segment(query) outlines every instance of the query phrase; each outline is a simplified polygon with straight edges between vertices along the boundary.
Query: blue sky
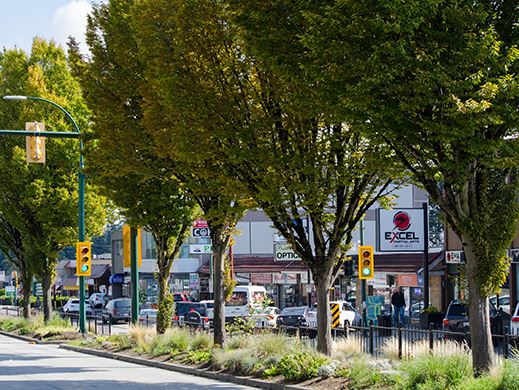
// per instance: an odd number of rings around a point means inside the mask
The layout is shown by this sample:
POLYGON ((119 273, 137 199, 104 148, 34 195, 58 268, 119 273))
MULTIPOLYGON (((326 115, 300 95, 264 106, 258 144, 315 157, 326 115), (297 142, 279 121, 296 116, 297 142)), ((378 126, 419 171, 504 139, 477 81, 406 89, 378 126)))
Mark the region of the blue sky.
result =
MULTIPOLYGON (((80 43, 82 53, 87 51, 84 36, 86 25, 86 15, 91 9, 92 0, 0 0, 0 50, 6 49, 19 48, 29 53, 31 47, 33 36, 39 36, 48 40, 52 39, 66 49, 66 42, 69 35, 74 36, 80 43)), ((99 4, 100 0, 93 1, 99 4)))

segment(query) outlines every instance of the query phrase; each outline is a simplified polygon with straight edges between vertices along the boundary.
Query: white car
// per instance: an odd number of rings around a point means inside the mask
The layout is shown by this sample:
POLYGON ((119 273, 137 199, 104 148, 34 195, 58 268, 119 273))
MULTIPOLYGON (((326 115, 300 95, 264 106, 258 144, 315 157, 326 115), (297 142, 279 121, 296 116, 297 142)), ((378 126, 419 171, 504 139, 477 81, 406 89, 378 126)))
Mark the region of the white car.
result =
MULTIPOLYGON (((63 312, 66 313, 79 313, 80 307, 80 303, 79 299, 69 299, 63 307, 63 312)), ((89 303, 85 301, 85 313, 88 315, 92 315, 92 309, 89 303)))
POLYGON ((361 317, 360 315, 353 307, 348 301, 342 300, 337 301, 330 301, 330 310, 333 304, 339 304, 339 308, 340 312, 339 316, 340 320, 340 326, 343 327, 347 325, 357 326, 360 325, 361 317))
POLYGON ((519 335, 519 302, 516 307, 513 315, 511 318, 511 327, 510 331, 512 335, 516 336, 519 335))
POLYGON ((265 307, 254 309, 254 310, 250 317, 256 322, 256 327, 276 327, 276 321, 277 317, 281 314, 281 310, 276 307, 267 306, 269 307, 265 307))
POLYGON ((102 308, 105 306, 109 299, 104 300, 106 299, 104 298, 108 296, 107 295, 102 293, 93 293, 88 300, 91 307, 94 308, 102 308))

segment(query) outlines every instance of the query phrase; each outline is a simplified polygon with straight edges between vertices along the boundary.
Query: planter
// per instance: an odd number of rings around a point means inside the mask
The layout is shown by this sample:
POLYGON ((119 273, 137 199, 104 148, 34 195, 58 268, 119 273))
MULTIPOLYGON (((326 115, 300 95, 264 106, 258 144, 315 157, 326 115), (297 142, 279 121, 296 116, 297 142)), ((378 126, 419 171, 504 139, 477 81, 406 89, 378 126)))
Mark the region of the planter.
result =
POLYGON ((420 313, 420 320, 421 328, 424 329, 428 329, 430 324, 432 323, 433 328, 440 328, 442 324, 442 322, 445 316, 445 314, 440 312, 441 313, 420 313))

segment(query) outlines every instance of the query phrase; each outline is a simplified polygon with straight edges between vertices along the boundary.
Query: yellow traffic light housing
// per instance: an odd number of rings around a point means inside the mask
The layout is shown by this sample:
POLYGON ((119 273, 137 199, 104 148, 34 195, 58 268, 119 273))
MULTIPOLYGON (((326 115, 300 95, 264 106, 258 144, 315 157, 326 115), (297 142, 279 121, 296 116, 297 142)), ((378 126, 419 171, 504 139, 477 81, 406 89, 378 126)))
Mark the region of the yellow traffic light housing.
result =
MULTIPOLYGON (((123 227, 123 263, 124 267, 131 267, 131 228, 129 224, 124 224, 123 227)), ((137 228, 137 256, 138 268, 141 268, 142 264, 142 228, 137 228)))
POLYGON ((374 278, 374 250, 373 246, 359 246, 358 267, 359 279, 370 279, 374 278))
POLYGON ((76 276, 91 276, 91 270, 92 266, 91 261, 92 254, 91 253, 91 248, 92 242, 78 242, 76 245, 76 276))
MULTIPOLYGON (((33 136, 27 136, 26 139, 26 158, 28 163, 45 163, 46 159, 45 152, 45 137, 33 136)), ((44 124, 40 122, 26 122, 26 130, 28 131, 39 132, 44 130, 44 124)))

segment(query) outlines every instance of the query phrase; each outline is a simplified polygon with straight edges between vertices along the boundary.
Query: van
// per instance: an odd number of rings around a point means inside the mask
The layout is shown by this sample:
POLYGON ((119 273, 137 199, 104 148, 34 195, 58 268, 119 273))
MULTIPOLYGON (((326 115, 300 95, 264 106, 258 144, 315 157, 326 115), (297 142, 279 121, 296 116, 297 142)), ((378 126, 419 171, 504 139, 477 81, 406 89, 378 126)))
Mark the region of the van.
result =
POLYGON ((225 315, 226 321, 231 321, 237 317, 247 317, 250 313, 250 308, 255 306, 259 307, 264 304, 266 297, 266 289, 262 286, 243 285, 241 286, 236 286, 231 295, 225 304, 225 315))

